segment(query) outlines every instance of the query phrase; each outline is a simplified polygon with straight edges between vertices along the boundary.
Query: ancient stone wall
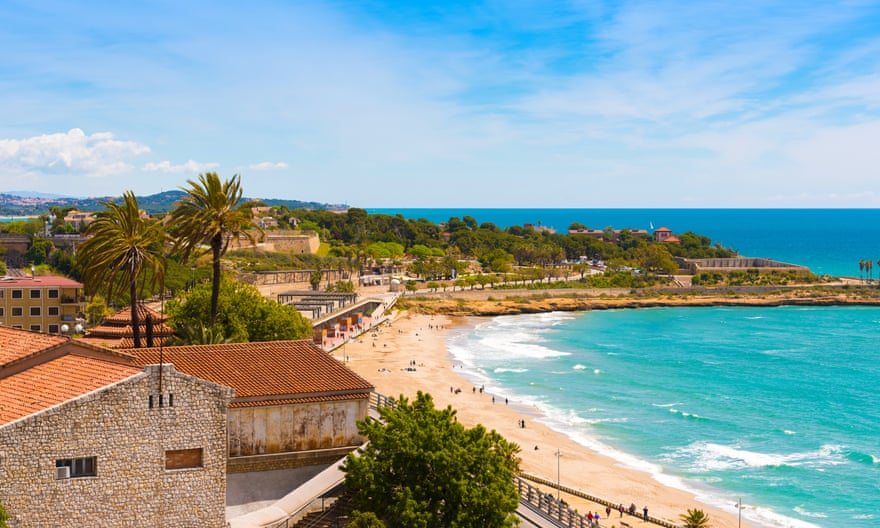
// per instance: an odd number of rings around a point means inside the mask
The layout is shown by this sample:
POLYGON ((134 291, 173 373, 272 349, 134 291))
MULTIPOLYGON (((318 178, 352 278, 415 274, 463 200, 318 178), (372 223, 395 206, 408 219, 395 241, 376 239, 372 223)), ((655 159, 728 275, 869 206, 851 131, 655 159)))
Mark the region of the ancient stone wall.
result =
POLYGON ((159 406, 159 366, 148 366, 141 374, 60 405, 0 427, 0 499, 8 512, 10 528, 58 526, 121 527, 161 526, 168 527, 225 527, 226 461, 226 429, 227 405, 232 396, 231 389, 176 372, 172 365, 165 365, 162 380, 162 406, 159 406), (95 475, 57 479, 56 461, 95 457, 95 475), (166 469, 166 451, 201 450, 201 466, 181 469, 166 469))

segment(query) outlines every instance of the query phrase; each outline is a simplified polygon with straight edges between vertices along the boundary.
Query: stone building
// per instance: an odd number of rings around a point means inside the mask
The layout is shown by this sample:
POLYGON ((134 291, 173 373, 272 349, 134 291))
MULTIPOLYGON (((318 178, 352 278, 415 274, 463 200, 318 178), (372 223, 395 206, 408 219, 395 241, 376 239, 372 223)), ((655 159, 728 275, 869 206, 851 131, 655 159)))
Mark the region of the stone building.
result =
POLYGON ((225 527, 226 447, 227 405, 233 394, 231 389, 177 371, 172 365, 138 365, 131 355, 85 344, 68 338, 0 327, 0 499, 7 511, 11 528, 56 526, 125 527, 132 526, 225 527))
MULTIPOLYGON (((363 443, 364 439, 358 432, 356 422, 366 417, 373 386, 308 340, 165 347, 161 351, 164 361, 173 363, 179 371, 235 389, 235 396, 228 406, 228 473, 282 469, 333 462, 363 443)), ((160 349, 131 349, 142 366, 158 362, 160 349)))

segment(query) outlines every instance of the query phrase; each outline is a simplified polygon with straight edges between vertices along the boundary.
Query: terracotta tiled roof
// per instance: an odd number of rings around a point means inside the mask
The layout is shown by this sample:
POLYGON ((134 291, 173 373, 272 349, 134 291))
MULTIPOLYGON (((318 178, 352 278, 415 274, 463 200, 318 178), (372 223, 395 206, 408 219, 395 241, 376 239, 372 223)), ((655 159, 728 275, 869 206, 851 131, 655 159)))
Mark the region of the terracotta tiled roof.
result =
MULTIPOLYGON (((131 312, 130 307, 127 307, 105 318, 102 324, 121 323, 131 325, 131 312)), ((138 314, 139 321, 141 322, 146 320, 146 316, 149 315, 152 317, 154 322, 166 321, 167 316, 148 307, 143 305, 138 305, 136 309, 138 314)))
POLYGON ((46 349, 66 343, 70 339, 62 336, 43 334, 20 329, 16 329, 0 326, 0 366, 6 365, 12 361, 26 357, 46 349))
MULTIPOLYGON (((369 393, 374 389, 371 384, 316 346, 309 340, 164 347, 163 352, 165 363, 173 363, 178 371, 235 389, 235 401, 245 398, 261 400, 265 406, 267 401, 294 400, 310 397, 322 402, 345 393, 369 393)), ((159 363, 159 348, 146 349, 128 350, 136 355, 141 365, 155 364, 159 363)))
POLYGON ((20 373, 0 379, 0 425, 6 424, 12 421, 75 398, 92 391, 122 380, 141 372, 143 368, 72 354, 68 354, 48 362, 37 365, 20 373))
MULTIPOLYGON (((129 324, 121 326, 113 325, 114 326, 101 324, 88 330, 87 335, 93 337, 133 337, 133 327, 129 324)), ((169 336, 174 334, 174 330, 171 327, 160 322, 153 323, 153 336, 169 336)), ((145 339, 147 326, 143 324, 139 325, 140 331, 140 336, 145 339)))

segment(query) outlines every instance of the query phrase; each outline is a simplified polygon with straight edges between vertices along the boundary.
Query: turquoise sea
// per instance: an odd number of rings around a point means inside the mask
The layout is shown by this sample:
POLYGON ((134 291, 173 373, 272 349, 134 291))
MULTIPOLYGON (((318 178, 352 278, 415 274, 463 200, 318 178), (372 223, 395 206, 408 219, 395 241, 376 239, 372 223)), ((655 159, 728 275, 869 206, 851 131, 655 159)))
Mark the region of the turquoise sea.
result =
MULTIPOLYGON (((743 499, 743 519, 753 526, 866 528, 880 525, 880 309, 864 307, 806 307, 744 308, 662 308, 509 316, 480 320, 475 327, 450 334, 449 352, 466 365, 466 372, 492 391, 510 397, 511 403, 538 409, 546 423, 595 450, 650 473, 664 483, 693 490, 702 501, 736 512, 736 500, 743 499)), ((880 211, 876 210, 422 210, 374 210, 439 221, 466 215, 501 226, 539 222, 562 231, 574 220, 593 227, 668 227, 675 232, 696 231, 748 255, 807 265, 821 274, 859 276, 858 259, 880 259, 880 211)))

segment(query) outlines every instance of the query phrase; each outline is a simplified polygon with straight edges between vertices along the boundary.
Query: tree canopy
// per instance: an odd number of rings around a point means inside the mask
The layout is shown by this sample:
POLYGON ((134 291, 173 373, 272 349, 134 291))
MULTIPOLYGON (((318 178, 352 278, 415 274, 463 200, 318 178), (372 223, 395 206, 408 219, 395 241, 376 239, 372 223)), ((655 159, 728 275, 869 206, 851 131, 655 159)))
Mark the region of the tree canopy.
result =
MULTIPOLYGON (((256 287, 227 278, 222 276, 219 300, 219 310, 216 321, 210 336, 210 342, 248 342, 310 338, 312 329, 311 324, 292 306, 283 305, 262 296, 256 287)), ((201 331, 201 327, 209 327, 212 284, 199 284, 190 292, 168 302, 166 308, 170 323, 175 329, 180 330, 197 342, 204 340, 207 333, 201 331)))
POLYGON ((514 513, 520 497, 512 480, 519 467, 519 447, 494 431, 488 431, 481 425, 468 429, 457 422, 455 412, 451 407, 436 409, 431 395, 420 392, 412 403, 402 396, 396 406, 380 409, 380 419, 368 418, 358 422, 359 431, 370 439, 366 446, 348 456, 343 466, 346 486, 355 492, 355 508, 362 512, 372 512, 389 527, 412 528, 444 527, 467 528, 478 526, 488 528, 516 526, 514 513))

